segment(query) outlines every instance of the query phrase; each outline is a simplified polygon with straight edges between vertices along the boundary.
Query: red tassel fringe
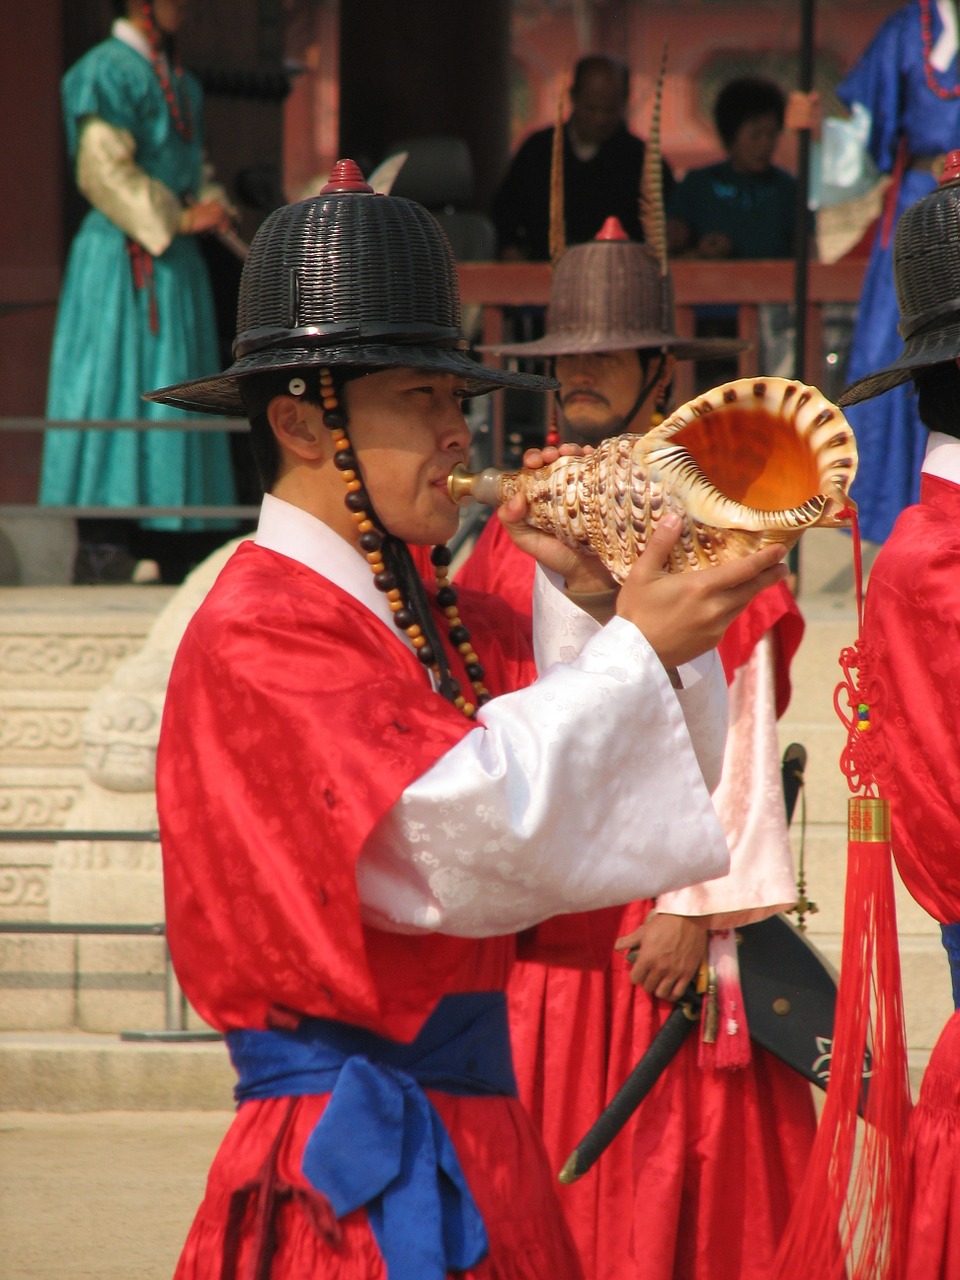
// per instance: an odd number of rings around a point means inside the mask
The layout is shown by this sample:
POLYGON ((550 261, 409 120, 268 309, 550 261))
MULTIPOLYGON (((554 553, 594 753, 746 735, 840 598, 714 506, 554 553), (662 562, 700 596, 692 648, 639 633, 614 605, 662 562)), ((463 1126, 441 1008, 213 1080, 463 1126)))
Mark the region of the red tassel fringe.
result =
POLYGON ((774 1265, 774 1280, 896 1280, 903 1272, 906 1231, 907 1172, 905 1154, 906 1129, 911 1106, 906 1054, 894 888, 889 843, 849 841, 842 958, 829 1084, 808 1171, 774 1265), (871 1069, 860 1152, 856 1153, 861 1074, 872 1022, 871 1069))

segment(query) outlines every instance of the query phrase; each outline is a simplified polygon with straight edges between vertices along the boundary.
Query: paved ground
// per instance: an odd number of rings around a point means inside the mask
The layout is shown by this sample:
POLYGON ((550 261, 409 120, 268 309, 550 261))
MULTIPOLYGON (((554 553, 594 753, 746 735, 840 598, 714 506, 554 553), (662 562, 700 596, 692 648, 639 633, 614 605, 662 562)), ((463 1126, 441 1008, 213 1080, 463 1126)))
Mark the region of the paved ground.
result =
POLYGON ((223 1112, 100 1112, 68 1115, 0 1111, 0 1280, 170 1280, 182 1243, 202 1194, 208 1165, 232 1116, 223 1112))

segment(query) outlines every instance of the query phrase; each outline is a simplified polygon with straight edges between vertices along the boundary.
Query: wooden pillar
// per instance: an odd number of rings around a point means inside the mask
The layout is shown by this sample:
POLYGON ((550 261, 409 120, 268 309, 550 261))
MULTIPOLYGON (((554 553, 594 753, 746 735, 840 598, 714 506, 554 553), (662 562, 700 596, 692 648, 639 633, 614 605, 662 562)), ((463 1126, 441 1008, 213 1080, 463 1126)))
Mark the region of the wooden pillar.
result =
MULTIPOLYGON (((44 412, 49 352, 60 280, 62 241, 62 193, 65 171, 59 119, 59 89, 61 46, 60 0, 36 0, 32 5, 0 5, 0 73, 9 110, 4 131, 4 169, 10 184, 0 207, 0 416, 37 416, 44 412)), ((0 438, 0 502, 30 502, 35 498, 41 445, 40 435, 4 433, 0 438)))
POLYGON ((475 174, 475 208, 486 208, 507 160, 509 149, 510 0, 448 0, 441 6, 433 0, 352 0, 340 9, 340 151, 368 168, 382 160, 399 140, 412 136, 458 135, 466 140, 471 150, 475 174))

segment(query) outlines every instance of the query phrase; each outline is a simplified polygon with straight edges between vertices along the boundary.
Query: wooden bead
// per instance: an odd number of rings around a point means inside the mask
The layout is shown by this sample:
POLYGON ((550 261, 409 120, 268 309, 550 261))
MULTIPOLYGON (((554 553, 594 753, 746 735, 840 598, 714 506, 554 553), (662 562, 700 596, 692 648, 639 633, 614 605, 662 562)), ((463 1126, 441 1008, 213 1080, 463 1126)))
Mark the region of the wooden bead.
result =
POLYGON ((418 623, 414 623, 407 628, 407 634, 412 639, 420 637, 422 634, 422 630, 418 623))
MULTIPOLYGON (((410 637, 414 648, 421 649, 427 644, 426 638, 421 633, 410 637)), ((407 634, 410 634, 409 629, 407 634)))
POLYGON ((475 715, 477 708, 473 703, 465 702, 461 709, 465 715, 471 718, 475 715))

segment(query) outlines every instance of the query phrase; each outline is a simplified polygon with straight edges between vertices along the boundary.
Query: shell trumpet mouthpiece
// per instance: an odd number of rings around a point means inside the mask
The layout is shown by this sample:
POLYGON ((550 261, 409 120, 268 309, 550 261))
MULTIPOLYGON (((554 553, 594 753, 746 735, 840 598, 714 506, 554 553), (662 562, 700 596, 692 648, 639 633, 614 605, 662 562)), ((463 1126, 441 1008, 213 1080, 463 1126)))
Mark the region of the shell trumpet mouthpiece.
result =
POLYGON ((503 501, 499 492, 499 482, 505 473, 493 467, 471 474, 463 464, 458 463, 453 469, 447 481, 448 494, 455 505, 463 505, 472 500, 485 505, 496 506, 503 501))
POLYGON ((808 527, 847 527, 855 507, 847 495, 857 469, 856 439, 841 410, 814 387, 777 377, 756 377, 728 382, 692 399, 644 435, 626 434, 604 440, 591 454, 564 456, 541 468, 502 472, 492 467, 473 475, 458 465, 448 479, 448 491, 455 504, 473 500, 490 505, 502 504, 519 491, 527 501, 526 522, 574 548, 590 548, 621 584, 667 511, 681 516, 681 536, 666 567, 672 572, 712 567, 752 552, 772 541, 791 547, 808 527))

